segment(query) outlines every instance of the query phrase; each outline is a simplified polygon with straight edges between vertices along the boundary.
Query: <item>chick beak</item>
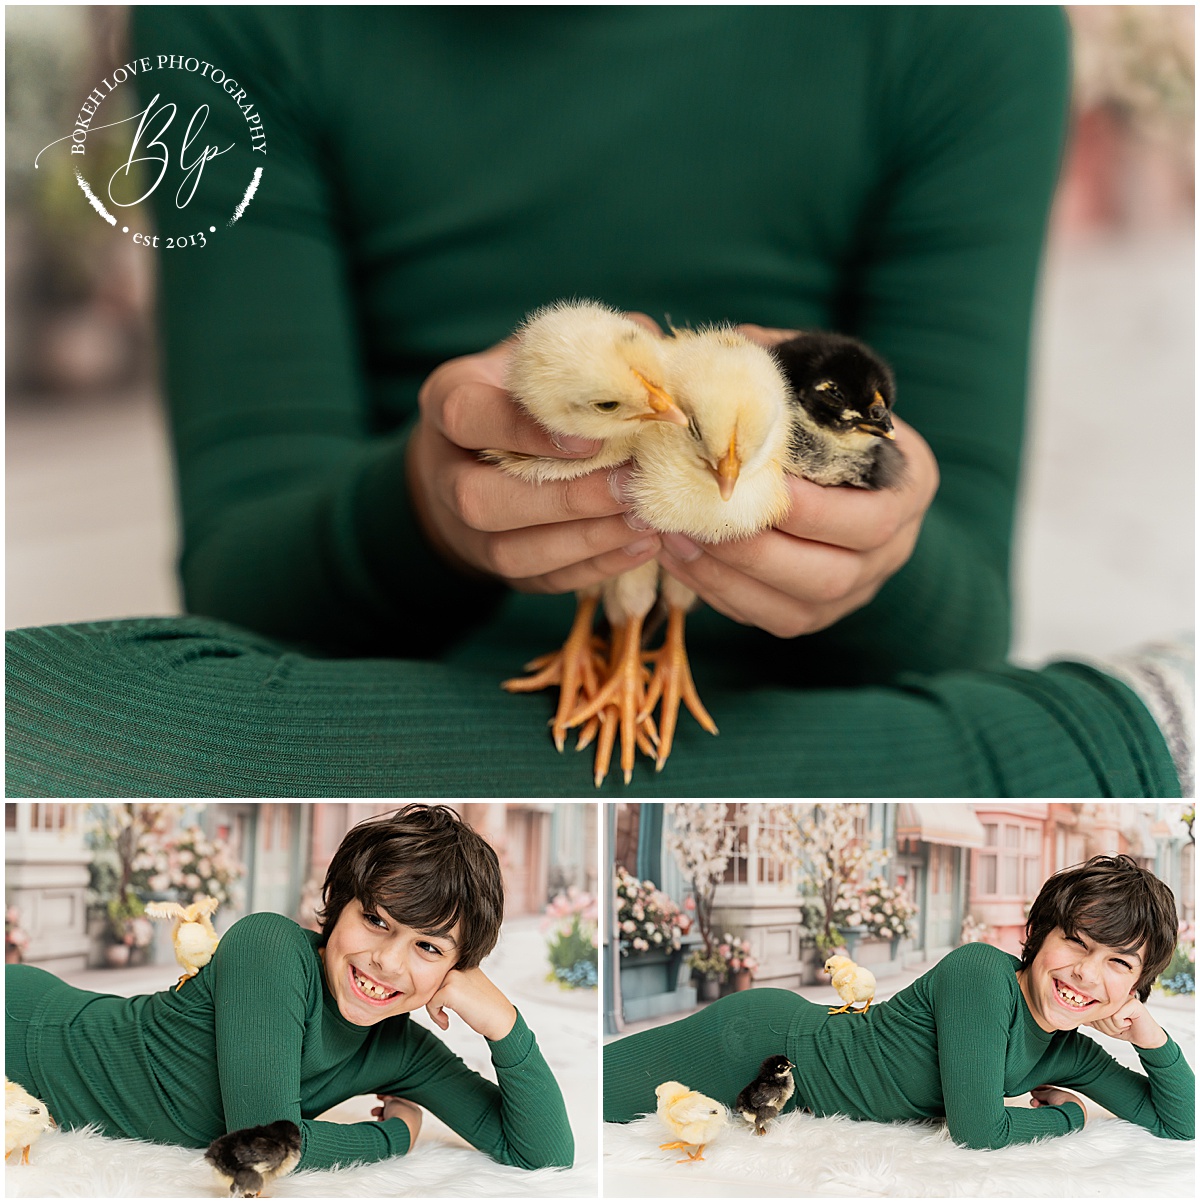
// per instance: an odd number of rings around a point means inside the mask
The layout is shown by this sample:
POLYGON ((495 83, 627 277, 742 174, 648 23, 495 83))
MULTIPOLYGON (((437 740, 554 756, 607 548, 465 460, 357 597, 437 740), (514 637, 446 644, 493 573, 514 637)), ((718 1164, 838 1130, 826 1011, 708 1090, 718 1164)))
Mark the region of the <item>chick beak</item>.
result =
POLYGON ((684 426, 688 425, 688 419, 667 392, 649 380, 636 370, 631 368, 634 375, 646 390, 648 403, 651 412, 637 415, 639 420, 661 420, 684 426))
POLYGON ((740 471, 740 462, 736 450, 736 435, 731 440, 728 452, 718 462, 714 471, 719 487, 720 495, 723 501, 728 501, 732 496, 740 471))
POLYGON ((866 433, 889 439, 894 441, 895 437, 892 420, 880 393, 876 391, 874 395, 872 409, 877 413, 882 410, 882 416, 876 419, 871 419, 857 424, 857 429, 866 433))

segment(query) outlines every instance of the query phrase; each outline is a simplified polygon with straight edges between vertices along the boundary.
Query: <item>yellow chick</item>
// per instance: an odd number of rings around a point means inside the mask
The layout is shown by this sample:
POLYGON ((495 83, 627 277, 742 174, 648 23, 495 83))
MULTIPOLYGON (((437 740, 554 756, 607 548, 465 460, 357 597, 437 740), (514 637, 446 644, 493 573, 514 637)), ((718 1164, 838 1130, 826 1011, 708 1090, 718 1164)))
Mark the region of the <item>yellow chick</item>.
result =
POLYGON ((703 1149, 716 1137, 727 1122, 727 1109, 715 1100, 690 1089, 677 1081, 668 1081, 656 1087, 657 1113, 664 1124, 679 1139, 660 1145, 661 1149, 678 1149, 687 1151, 687 1156, 678 1162, 703 1160, 703 1149))
POLYGON ((663 386, 665 340, 616 310, 595 301, 559 301, 531 313, 518 330, 506 379, 506 388, 531 417, 551 433, 603 440, 604 446, 592 457, 568 460, 487 450, 480 455, 517 477, 534 483, 577 478, 598 468, 614 466, 627 460, 646 422, 663 422, 686 426, 687 419, 663 386))
MULTIPOLYGON (((599 452, 583 459, 567 460, 490 450, 481 453, 481 458, 530 483, 570 479, 626 461, 647 425, 672 424, 684 427, 688 421, 662 385, 667 341, 611 308, 594 301, 560 301, 532 313, 519 329, 505 384, 519 405, 551 433, 604 440, 599 452)), ((555 745, 561 753, 568 728, 597 719, 580 735, 581 748, 601 729, 596 761, 597 785, 604 779, 618 720, 622 725, 622 758, 628 781, 632 771, 633 741, 645 743, 647 723, 636 723, 642 689, 637 689, 637 704, 601 714, 619 690, 629 692, 624 675, 600 704, 572 723, 567 721, 596 697, 604 667, 593 633, 594 617, 604 591, 606 611, 616 630, 627 631, 644 588, 637 582, 578 591, 575 618, 563 648, 526 664, 527 675, 501 683, 508 692, 533 692, 557 684, 560 689, 558 706, 551 725, 555 745)), ((642 615, 653 605, 653 593, 642 615)))
MULTIPOLYGON (((636 513, 656 530, 677 532, 712 543, 750 536, 776 523, 788 511, 789 497, 785 480, 790 422, 788 387, 772 355, 731 328, 720 327, 697 331, 676 331, 667 366, 666 387, 690 419, 686 429, 662 426, 646 430, 636 449, 636 467, 629 486, 636 513)), ((653 655, 655 667, 640 717, 646 717, 662 697, 656 769, 661 770, 671 750, 681 699, 703 728, 716 735, 717 727, 700 701, 692 678, 684 641, 685 618, 698 599, 688 587, 663 572, 662 597, 668 609, 668 625, 663 647, 653 655)))
POLYGON ((33 1096, 20 1086, 5 1078, 5 1161, 17 1150, 21 1148, 21 1164, 29 1165, 29 1149, 48 1128, 56 1126, 45 1104, 33 1096))
POLYGON ((172 935, 176 959, 185 970, 176 987, 177 992, 187 980, 197 974, 201 968, 209 962, 217 947, 219 939, 210 918, 219 905, 218 899, 209 896, 204 896, 186 907, 174 902, 146 904, 146 914, 154 918, 170 918, 176 920, 172 935))
POLYGON ((848 1012, 865 1015, 869 1011, 876 989, 876 979, 870 971, 855 964, 851 959, 835 954, 826 961, 824 970, 831 975, 832 984, 845 1005, 840 1008, 830 1008, 828 1014, 839 1014, 848 1012), (865 1003, 861 1010, 853 1011, 853 1004, 859 1002, 865 1003))

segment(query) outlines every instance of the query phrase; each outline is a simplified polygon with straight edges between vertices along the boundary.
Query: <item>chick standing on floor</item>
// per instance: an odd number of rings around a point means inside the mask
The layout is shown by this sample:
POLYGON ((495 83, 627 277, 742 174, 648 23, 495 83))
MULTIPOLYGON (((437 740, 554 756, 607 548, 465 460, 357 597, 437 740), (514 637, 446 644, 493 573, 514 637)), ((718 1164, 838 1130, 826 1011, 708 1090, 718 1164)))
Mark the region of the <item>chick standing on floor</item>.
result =
POLYGON ((717 1101, 674 1081, 661 1083, 655 1090, 657 1101, 656 1111, 662 1122, 680 1139, 660 1145, 660 1149, 683 1149, 688 1155, 678 1162, 703 1160, 703 1150, 726 1125, 727 1115, 725 1107, 717 1101))
POLYGON ((767 1122, 777 1117, 794 1093, 795 1086, 792 1070, 796 1067, 785 1055, 773 1055, 764 1060, 755 1079, 740 1091, 736 1100, 735 1107, 745 1120, 754 1127, 756 1135, 765 1135, 767 1122))
POLYGON ((289 1120, 280 1120, 273 1123, 234 1131, 212 1141, 205 1153, 205 1158, 212 1166, 232 1197, 259 1197, 270 1182, 291 1172, 301 1159, 302 1143, 298 1126, 289 1120))
POLYGON ((47 1129, 57 1126, 45 1104, 16 1083, 5 1078, 5 1157, 6 1161, 16 1149, 21 1148, 21 1164, 29 1165, 29 1149, 47 1129))

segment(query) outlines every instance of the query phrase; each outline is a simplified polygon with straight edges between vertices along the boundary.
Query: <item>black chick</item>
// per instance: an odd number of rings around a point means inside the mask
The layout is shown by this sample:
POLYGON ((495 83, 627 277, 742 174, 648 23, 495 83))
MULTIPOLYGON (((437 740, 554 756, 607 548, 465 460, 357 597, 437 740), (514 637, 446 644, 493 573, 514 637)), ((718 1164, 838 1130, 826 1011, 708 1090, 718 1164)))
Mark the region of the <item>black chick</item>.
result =
POLYGON ((270 1124, 238 1130, 217 1138, 208 1147, 204 1157, 228 1186, 230 1197, 259 1197, 267 1183, 292 1171, 301 1157, 301 1139, 299 1127, 289 1120, 280 1120, 270 1124))
POLYGON ((773 1055, 763 1061, 757 1077, 738 1093, 735 1106, 746 1121, 754 1126, 757 1135, 765 1135, 767 1122, 777 1117, 794 1092, 793 1065, 784 1055, 773 1055))
POLYGON ((818 331, 803 333, 772 348, 790 386, 795 400, 790 438, 791 471, 823 485, 850 485, 874 490, 898 486, 904 475, 904 456, 895 445, 891 415, 895 394, 894 378, 889 366, 864 343, 844 335, 818 331))

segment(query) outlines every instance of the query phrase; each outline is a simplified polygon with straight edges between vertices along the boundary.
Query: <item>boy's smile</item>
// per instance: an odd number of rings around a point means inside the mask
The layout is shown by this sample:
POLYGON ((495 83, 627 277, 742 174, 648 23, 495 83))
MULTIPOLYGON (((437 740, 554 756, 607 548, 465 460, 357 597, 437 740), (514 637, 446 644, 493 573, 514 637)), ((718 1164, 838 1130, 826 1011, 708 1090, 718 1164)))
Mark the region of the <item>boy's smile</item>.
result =
POLYGON ((372 1025, 386 1018, 420 1009, 437 993, 458 958, 458 925, 447 935, 426 934, 399 922, 385 911, 371 911, 354 901, 344 907, 322 951, 327 983, 343 1018, 358 1025, 372 1025))
POLYGON ((1128 1001, 1137 984, 1142 965, 1139 951, 1113 948, 1095 942, 1082 931, 1068 937, 1060 927, 1048 934, 1030 966, 1017 974, 1022 993, 1035 1021, 1045 1031, 1069 1030, 1113 1015, 1128 1001))

